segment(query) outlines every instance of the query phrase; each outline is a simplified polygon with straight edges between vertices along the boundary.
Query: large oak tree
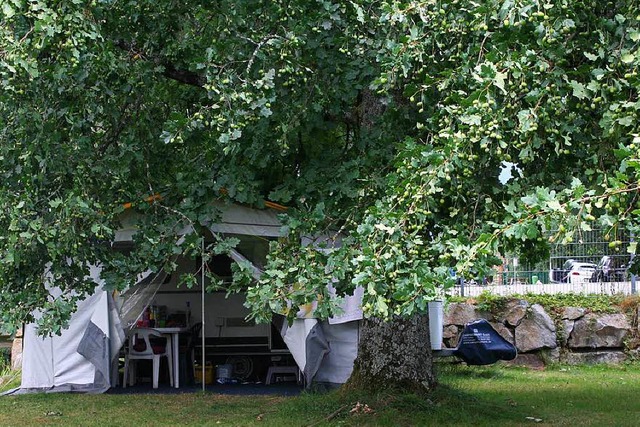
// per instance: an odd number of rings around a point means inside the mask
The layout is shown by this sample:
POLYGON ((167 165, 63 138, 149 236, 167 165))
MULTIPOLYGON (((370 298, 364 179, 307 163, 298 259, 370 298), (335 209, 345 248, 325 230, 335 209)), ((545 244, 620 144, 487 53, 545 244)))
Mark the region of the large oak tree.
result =
POLYGON ((353 383, 376 385, 394 383, 423 390, 434 386, 425 320, 426 304, 451 284, 450 268, 465 275, 472 267, 481 274, 501 254, 516 250, 531 259, 544 253, 549 244, 571 240, 578 231, 603 226, 615 248, 620 230, 636 232, 639 155, 638 116, 639 10, 632 1, 393 1, 221 0, 201 2, 96 0, 86 1, 2 0, 0 15, 0 227, 0 304, 3 323, 25 322, 35 308, 43 309, 42 332, 58 331, 78 299, 94 287, 86 281, 86 263, 103 262, 109 285, 120 289, 134 273, 147 268, 172 268, 165 263, 173 253, 193 253, 199 246, 197 234, 178 247, 173 232, 179 224, 200 224, 212 214, 210 201, 219 198, 260 206, 265 198, 291 206, 285 219, 289 236, 273 245, 265 275, 259 283, 250 283, 238 272, 236 288, 245 291, 256 319, 266 320, 273 311, 286 312, 286 300, 295 306, 319 300, 318 314, 327 316, 336 310, 325 286, 331 282, 340 296, 363 286, 366 335, 353 383), (126 256, 109 248, 125 201, 145 213, 135 250, 126 256), (299 235, 338 229, 344 237, 341 248, 325 251, 299 245, 299 235), (70 293, 52 302, 44 284, 44 270, 70 293), (514 178, 505 183, 497 179, 503 168, 511 168, 514 178))

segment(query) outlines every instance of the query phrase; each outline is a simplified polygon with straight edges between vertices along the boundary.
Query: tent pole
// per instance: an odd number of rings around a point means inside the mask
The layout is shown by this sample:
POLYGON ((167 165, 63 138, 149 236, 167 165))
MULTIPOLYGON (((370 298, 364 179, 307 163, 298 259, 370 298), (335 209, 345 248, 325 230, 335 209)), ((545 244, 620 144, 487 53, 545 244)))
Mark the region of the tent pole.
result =
POLYGON ((205 259, 204 255, 205 249, 204 236, 203 234, 201 245, 201 313, 201 318, 202 326, 201 330, 202 348, 202 359, 201 363, 202 373, 202 391, 205 391, 206 383, 206 378, 205 355, 206 351, 205 344, 205 259))

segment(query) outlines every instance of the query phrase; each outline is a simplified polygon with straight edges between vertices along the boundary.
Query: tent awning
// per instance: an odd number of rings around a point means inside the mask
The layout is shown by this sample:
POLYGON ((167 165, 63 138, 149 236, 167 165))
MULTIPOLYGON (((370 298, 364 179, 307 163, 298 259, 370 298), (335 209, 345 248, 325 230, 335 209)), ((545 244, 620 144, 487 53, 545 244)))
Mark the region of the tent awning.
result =
MULTIPOLYGON (((220 210, 221 214, 219 219, 212 223, 209 227, 212 232, 216 233, 259 236, 266 237, 279 237, 283 235, 282 230, 282 224, 278 217, 279 212, 274 209, 255 209, 244 206, 232 204, 231 205, 215 202, 214 206, 220 210)), ((132 241, 137 231, 136 223, 137 221, 137 214, 132 211, 126 211, 121 220, 122 228, 116 231, 114 242, 115 244, 132 241)), ((183 231, 177 234, 185 234, 183 231)))

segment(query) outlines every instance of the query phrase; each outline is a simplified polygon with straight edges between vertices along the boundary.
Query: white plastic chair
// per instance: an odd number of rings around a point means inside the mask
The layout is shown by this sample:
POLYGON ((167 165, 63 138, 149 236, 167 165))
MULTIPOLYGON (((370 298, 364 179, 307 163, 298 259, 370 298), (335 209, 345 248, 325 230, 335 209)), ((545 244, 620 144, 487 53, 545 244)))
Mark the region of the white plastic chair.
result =
POLYGON ((130 381, 129 385, 133 386, 135 382, 135 363, 130 364, 131 361, 142 360, 153 360, 153 388, 157 389, 158 385, 160 358, 167 356, 170 382, 173 387, 172 344, 170 336, 165 336, 155 329, 145 328, 137 328, 130 331, 128 350, 125 357, 125 362, 123 384, 123 388, 127 388, 127 380, 130 375, 130 381), (152 345, 151 337, 165 340, 164 346, 160 345, 152 345))

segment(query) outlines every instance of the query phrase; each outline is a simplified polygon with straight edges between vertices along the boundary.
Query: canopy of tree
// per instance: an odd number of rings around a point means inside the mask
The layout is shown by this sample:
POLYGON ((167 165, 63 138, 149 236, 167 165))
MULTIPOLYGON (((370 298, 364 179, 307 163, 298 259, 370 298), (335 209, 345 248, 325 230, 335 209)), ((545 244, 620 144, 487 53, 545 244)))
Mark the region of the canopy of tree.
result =
MULTIPOLYGON (((201 223, 212 214, 210 201, 219 198, 260 206, 264 198, 291 206, 286 219, 290 237, 275 243, 263 281, 247 285, 239 268, 237 286, 248 287, 248 301, 259 320, 286 309, 283 296, 296 305, 319 299, 319 314, 333 312, 325 284, 333 282, 340 294, 364 285, 366 314, 384 318, 418 313, 451 282, 450 268, 462 275, 472 267, 481 272, 503 253, 517 249, 530 259, 544 253, 550 243, 572 240, 576 231, 603 226, 615 248, 618 230, 637 231, 640 140, 638 122, 640 14, 636 2, 576 0, 393 1, 389 0, 255 0, 237 1, 3 0, 0 12, 0 269, 0 306, 5 324, 29 320, 32 309, 43 308, 42 331, 56 331, 72 310, 74 300, 94 288, 85 278, 87 262, 103 262, 108 283, 116 289, 142 269, 163 267, 171 254, 198 251, 197 234, 176 247, 176 226, 201 223), (133 207, 145 213, 135 250, 127 257, 109 248, 124 202, 136 202, 133 207), (322 251, 300 247, 298 235, 338 229, 345 237, 341 249, 322 251), (51 302, 44 284, 45 272, 70 294, 51 302), (497 178, 503 168, 511 168, 514 178, 504 183, 497 178), (145 197, 161 193, 162 199, 147 203, 145 197)), ((207 249, 222 252, 228 241, 207 249)))

